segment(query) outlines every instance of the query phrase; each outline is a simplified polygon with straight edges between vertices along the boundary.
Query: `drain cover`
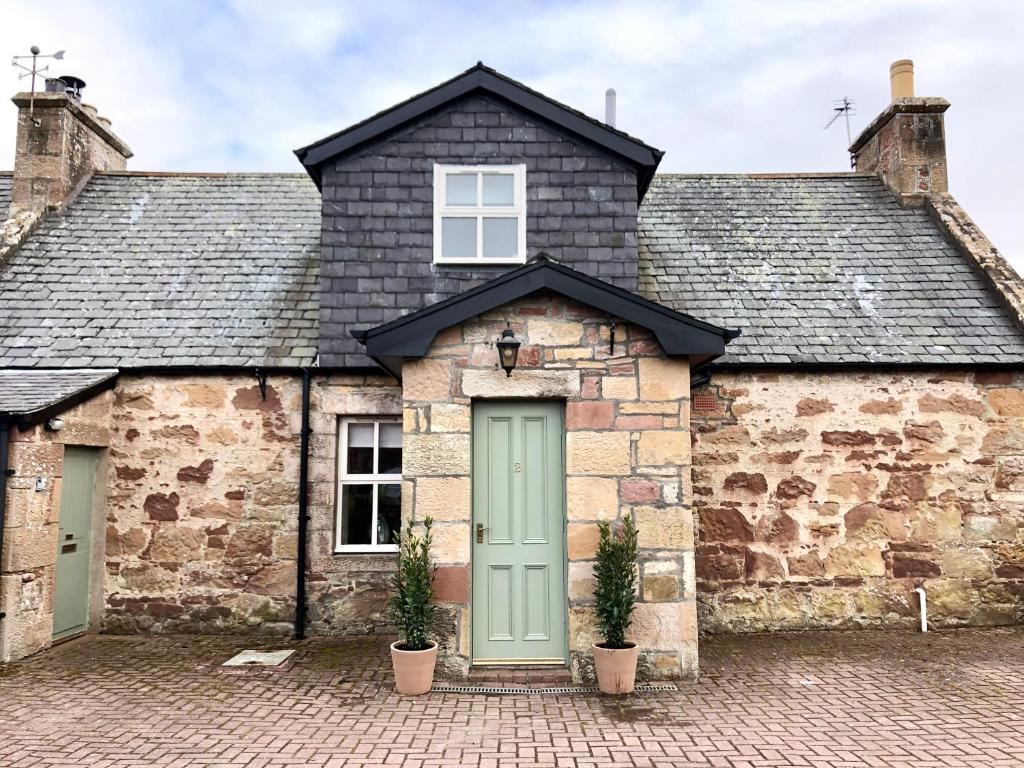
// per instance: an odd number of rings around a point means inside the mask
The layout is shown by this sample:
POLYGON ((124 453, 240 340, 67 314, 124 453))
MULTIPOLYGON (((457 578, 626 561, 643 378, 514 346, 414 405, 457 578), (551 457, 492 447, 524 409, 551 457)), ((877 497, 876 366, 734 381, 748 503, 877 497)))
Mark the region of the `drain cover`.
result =
MULTIPOLYGON (((599 689, 595 686, 534 687, 472 686, 441 683, 435 683, 432 688, 432 692, 497 695, 540 695, 596 693, 599 689)), ((634 692, 679 691, 674 683, 663 683, 661 684, 640 684, 635 686, 634 692)))
POLYGON ((294 650, 262 651, 255 650, 244 650, 228 660, 221 666, 235 667, 233 666, 278 666, 288 659, 294 652, 294 650))

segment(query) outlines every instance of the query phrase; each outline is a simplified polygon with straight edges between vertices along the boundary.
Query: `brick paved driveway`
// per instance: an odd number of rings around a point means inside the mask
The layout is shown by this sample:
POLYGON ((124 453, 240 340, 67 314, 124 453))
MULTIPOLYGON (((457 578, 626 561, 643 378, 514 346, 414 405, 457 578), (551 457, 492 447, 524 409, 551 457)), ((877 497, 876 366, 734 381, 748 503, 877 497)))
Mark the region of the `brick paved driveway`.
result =
POLYGON ((1024 627, 920 634, 864 632, 712 638, 702 642, 702 680, 681 685, 678 693, 647 694, 620 700, 591 695, 498 697, 446 694, 404 700, 392 692, 382 644, 372 640, 305 642, 287 668, 226 670, 217 665, 239 649, 259 644, 228 637, 86 638, 0 670, 0 764, 6 768, 25 766, 601 766, 762 765, 785 766, 1024 766, 1024 627))

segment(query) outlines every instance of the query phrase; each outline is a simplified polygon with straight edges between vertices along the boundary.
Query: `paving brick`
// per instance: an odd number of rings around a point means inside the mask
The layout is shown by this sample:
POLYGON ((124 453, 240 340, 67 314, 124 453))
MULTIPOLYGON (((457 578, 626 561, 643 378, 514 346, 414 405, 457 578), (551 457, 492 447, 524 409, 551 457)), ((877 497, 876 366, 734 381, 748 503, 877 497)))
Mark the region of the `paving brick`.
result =
MULTIPOLYGON (((318 638, 293 645, 298 651, 283 668, 220 668, 219 664, 241 649, 278 647, 265 639, 218 636, 87 637, 0 669, 0 764, 8 768, 74 766, 199 768, 314 766, 356 768, 367 766, 478 766, 555 767, 783 766, 912 768, 947 766, 1020 767, 1024 736, 1024 627, 920 633, 868 631, 707 637, 702 642, 701 678, 673 692, 646 693, 620 698, 579 695, 482 696, 438 693, 412 699, 394 694, 384 640, 318 638)), ((497 682, 543 684, 548 679, 524 674, 497 682)))

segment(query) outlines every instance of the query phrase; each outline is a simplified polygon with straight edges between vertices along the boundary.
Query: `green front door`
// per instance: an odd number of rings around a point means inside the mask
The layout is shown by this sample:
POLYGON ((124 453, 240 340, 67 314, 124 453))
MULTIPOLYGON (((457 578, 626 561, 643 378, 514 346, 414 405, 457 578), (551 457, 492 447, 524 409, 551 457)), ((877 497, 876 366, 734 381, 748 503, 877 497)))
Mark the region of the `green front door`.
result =
POLYGON ((563 664, 566 660, 566 593, 565 560, 563 410, 561 404, 542 402, 487 402, 474 405, 473 436, 473 529, 472 648, 474 664, 563 664))
POLYGON ((84 632, 88 625, 90 545, 91 539, 93 495, 98 453, 96 449, 65 447, 60 509, 60 525, 57 546, 53 637, 57 639, 84 632))

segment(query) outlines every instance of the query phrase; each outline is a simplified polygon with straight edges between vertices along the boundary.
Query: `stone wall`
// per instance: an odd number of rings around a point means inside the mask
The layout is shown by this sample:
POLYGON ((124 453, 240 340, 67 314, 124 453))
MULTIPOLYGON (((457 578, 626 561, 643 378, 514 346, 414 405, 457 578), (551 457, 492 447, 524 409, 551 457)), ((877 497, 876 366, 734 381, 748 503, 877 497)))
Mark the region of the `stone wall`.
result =
MULTIPOLYGON (((39 425, 23 432, 11 426, 9 468, 14 472, 7 480, 7 502, 4 520, 2 561, 0 565, 0 610, 7 615, 0 623, 0 662, 7 662, 49 647, 52 641, 54 597, 64 450, 65 445, 105 448, 110 442, 109 426, 112 395, 108 390, 60 415, 66 426, 60 431, 52 432, 39 425), (37 479, 43 486, 37 491, 37 479)), ((97 518, 102 510, 105 458, 97 468, 97 518)), ((102 541, 93 541, 91 557, 95 564, 103 561, 102 541)), ((93 590, 93 609, 100 609, 98 578, 93 590)), ((95 626, 98 610, 92 610, 90 625, 95 626)))
POLYGON ((630 636, 643 649, 642 675, 653 678, 693 674, 697 668, 692 515, 690 507, 689 370, 686 360, 667 360, 647 331, 618 322, 614 355, 610 351, 610 319, 604 312, 548 295, 537 295, 439 333, 425 359, 403 365, 404 429, 404 515, 435 518, 435 557, 439 564, 435 591, 442 608, 441 668, 448 675, 465 674, 470 659, 471 441, 472 401, 479 398, 543 398, 565 400, 569 648, 574 679, 590 678, 590 645, 597 640, 594 617, 592 571, 598 539, 597 521, 633 515, 640 529, 640 595, 630 636), (494 341, 509 324, 523 344, 516 369, 510 378, 498 366, 494 341))
POLYGON ((106 630, 113 632, 259 632, 285 634, 291 631, 294 612, 301 381, 297 376, 270 376, 264 400, 255 376, 235 375, 120 377, 113 408, 106 541, 106 630))
POLYGON ((698 518, 697 576, 702 630, 731 632, 866 626, 914 626, 919 612, 914 587, 926 587, 932 626, 1009 624, 1024 621, 1024 378, 1006 373, 752 373, 716 372, 710 390, 719 396, 718 411, 694 411, 694 505, 698 518))
POLYGON ((336 503, 339 418, 347 416, 400 416, 402 404, 401 388, 395 380, 385 375, 331 375, 315 378, 313 390, 312 436, 310 447, 310 470, 308 600, 308 631, 312 634, 358 634, 393 630, 388 621, 386 608, 395 567, 395 554, 336 554, 336 503))
POLYGON ((637 285, 636 221, 638 206, 636 171, 597 149, 488 97, 473 96, 433 113, 323 169, 322 263, 320 308, 322 365, 370 365, 349 329, 371 327, 461 292, 512 268, 506 265, 471 267, 433 265, 433 164, 455 165, 522 164, 526 166, 527 226, 527 257, 546 251, 557 261, 635 292, 637 285))

